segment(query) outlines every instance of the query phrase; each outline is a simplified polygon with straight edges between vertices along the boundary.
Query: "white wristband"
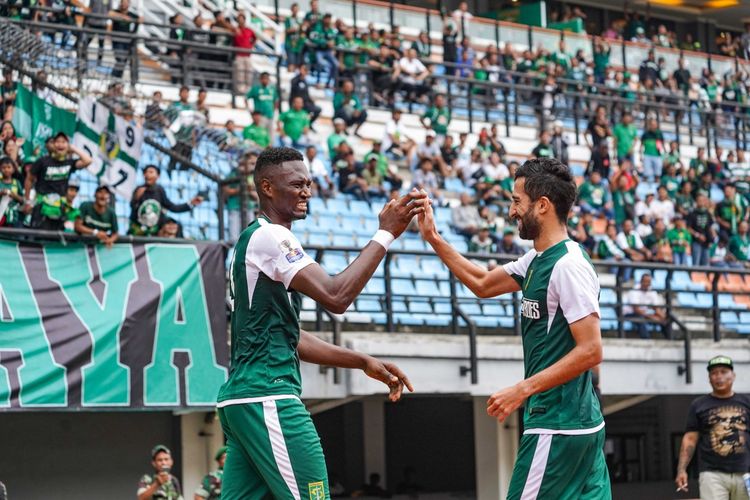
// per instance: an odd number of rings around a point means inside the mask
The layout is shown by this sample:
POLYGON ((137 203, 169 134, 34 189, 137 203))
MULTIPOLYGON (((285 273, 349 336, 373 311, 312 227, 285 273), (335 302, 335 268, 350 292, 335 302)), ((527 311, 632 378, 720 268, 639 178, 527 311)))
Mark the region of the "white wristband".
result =
POLYGON ((371 241, 374 241, 381 245, 387 251, 392 243, 395 239, 395 236, 389 232, 385 230, 378 230, 371 239, 371 241))

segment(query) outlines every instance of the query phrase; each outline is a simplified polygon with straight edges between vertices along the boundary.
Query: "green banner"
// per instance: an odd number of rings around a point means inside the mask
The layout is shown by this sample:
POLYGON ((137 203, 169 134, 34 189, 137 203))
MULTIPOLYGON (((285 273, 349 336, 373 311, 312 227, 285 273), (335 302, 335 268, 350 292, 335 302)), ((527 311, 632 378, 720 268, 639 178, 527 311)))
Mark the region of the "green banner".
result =
POLYGON ((17 94, 13 122, 17 135, 25 139, 23 148, 25 159, 34 159, 44 153, 44 144, 46 139, 61 131, 65 133, 72 138, 76 130, 76 114, 65 110, 43 99, 19 83, 16 88, 17 94))
POLYGON ((225 295, 224 249, 216 243, 164 244, 117 244, 112 248, 96 245, 49 243, 42 244, 0 240, 0 257, 4 270, 0 275, 0 410, 49 409, 162 409, 214 407, 219 386, 226 380, 228 359, 225 295))

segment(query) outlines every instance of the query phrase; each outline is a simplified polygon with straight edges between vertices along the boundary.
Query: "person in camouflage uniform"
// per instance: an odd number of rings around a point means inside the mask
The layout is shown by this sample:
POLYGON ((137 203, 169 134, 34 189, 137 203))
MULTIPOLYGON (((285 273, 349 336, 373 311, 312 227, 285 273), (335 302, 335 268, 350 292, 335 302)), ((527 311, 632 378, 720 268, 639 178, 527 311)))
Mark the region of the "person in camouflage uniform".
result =
POLYGON ((183 500, 179 480, 174 476, 169 473, 174 463, 170 449, 163 445, 158 445, 153 448, 151 453, 154 472, 151 474, 145 474, 141 479, 138 485, 137 495, 139 500, 163 499, 170 500, 183 500))
POLYGON ((223 446, 216 452, 215 459, 218 464, 218 469, 207 474, 203 479, 201 484, 195 492, 194 496, 194 500, 201 500, 205 499, 210 500, 219 500, 221 496, 221 491, 224 463, 226 459, 227 446, 223 446))

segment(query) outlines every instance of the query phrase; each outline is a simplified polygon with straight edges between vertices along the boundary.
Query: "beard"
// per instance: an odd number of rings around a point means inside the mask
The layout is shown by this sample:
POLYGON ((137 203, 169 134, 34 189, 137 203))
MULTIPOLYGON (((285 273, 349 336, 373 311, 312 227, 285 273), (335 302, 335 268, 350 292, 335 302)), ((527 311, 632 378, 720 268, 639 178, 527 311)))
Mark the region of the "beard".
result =
POLYGON ((540 232, 540 224, 534 216, 531 210, 530 210, 520 218, 519 233, 520 238, 526 240, 533 240, 537 238, 540 232))

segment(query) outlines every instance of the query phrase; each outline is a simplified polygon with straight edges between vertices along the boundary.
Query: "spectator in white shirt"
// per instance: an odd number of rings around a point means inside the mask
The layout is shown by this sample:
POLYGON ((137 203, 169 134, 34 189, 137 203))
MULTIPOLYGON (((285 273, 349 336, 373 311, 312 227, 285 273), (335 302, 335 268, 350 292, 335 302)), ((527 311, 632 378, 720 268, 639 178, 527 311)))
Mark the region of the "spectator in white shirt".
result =
POLYGON ((421 190, 425 190, 431 198, 435 200, 440 204, 442 203, 442 193, 439 187, 439 181, 434 171, 434 166, 432 161, 425 159, 420 162, 420 167, 414 172, 412 180, 412 187, 421 190))
POLYGON ((323 162, 317 155, 317 148, 313 145, 309 145, 305 151, 305 159, 313 181, 314 190, 317 192, 313 195, 324 197, 329 197, 333 195, 334 184, 330 178, 328 170, 323 162))
POLYGON ((461 1, 457 9, 452 12, 452 17, 457 28, 459 36, 463 38, 471 33, 470 22, 473 18, 473 14, 468 11, 468 3, 465 1, 461 1))
POLYGON ((651 289, 652 276, 646 272, 641 278, 639 287, 633 289, 626 293, 623 299, 623 314, 628 318, 638 319, 638 322, 633 322, 633 326, 638 333, 640 338, 645 339, 649 339, 653 330, 658 329, 665 333, 664 327, 666 324, 667 318, 666 311, 664 307, 664 298, 657 292, 651 289))
POLYGON ((620 248, 628 257, 632 261, 640 262, 651 258, 651 253, 644 245, 639 235, 634 229, 633 220, 627 219, 623 223, 622 230, 617 234, 616 243, 620 248))
POLYGON ((431 88, 427 85, 426 80, 430 74, 429 70, 426 67, 417 57, 416 49, 410 47, 407 51, 405 56, 401 58, 399 62, 401 83, 401 88, 406 94, 407 100, 414 102, 424 98, 424 96, 431 88))
POLYGON ((411 164, 415 153, 416 146, 416 142, 406 135, 406 128, 401 119, 402 113, 400 109, 397 108, 392 111, 391 119, 386 123, 382 145, 384 153, 397 159, 405 157, 409 160, 409 164, 411 164))
POLYGON ((675 215, 674 202, 669 197, 668 189, 662 185, 657 189, 657 199, 652 202, 650 208, 650 214, 653 220, 659 219, 663 220, 666 225, 669 225, 675 215))
POLYGON ((483 222, 483 220, 479 214, 477 205, 473 203, 472 196, 465 192, 460 195, 460 205, 453 207, 451 213, 451 224, 454 229, 468 239, 472 236, 477 233, 483 222))
POLYGON ((438 167, 441 175, 445 176, 447 175, 445 163, 442 157, 442 153, 440 147, 435 139, 436 135, 434 131, 428 130, 425 136, 425 142, 419 145, 416 151, 417 161, 417 165, 414 165, 415 169, 426 159, 431 161, 433 165, 438 167))
POLYGON ((491 179, 494 181, 499 182, 505 179, 509 176, 509 171, 507 166, 501 162, 500 154, 493 152, 490 155, 488 164, 484 165, 484 170, 485 178, 491 179))

